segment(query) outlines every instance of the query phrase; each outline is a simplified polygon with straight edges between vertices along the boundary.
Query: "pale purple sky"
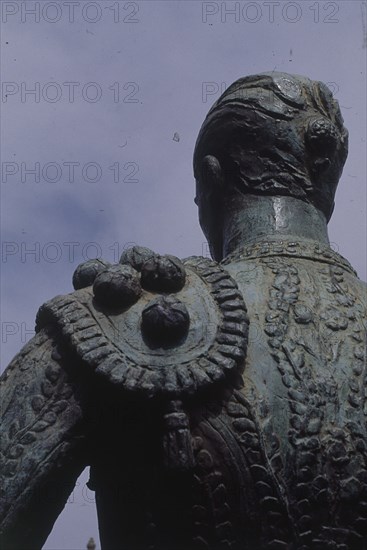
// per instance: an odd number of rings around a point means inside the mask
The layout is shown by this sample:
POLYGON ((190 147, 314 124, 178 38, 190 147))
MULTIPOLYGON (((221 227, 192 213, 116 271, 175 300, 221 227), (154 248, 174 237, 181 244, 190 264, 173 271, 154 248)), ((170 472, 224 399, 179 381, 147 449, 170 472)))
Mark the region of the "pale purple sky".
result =
MULTIPOLYGON (((198 130, 211 104, 230 83, 242 76, 271 70, 299 73, 327 83, 339 101, 350 136, 349 155, 339 187, 334 215, 329 225, 331 246, 351 262, 363 280, 366 274, 366 2, 352 0, 332 2, 274 2, 127 1, 1 1, 1 108, 2 274, 2 369, 32 334, 37 307, 55 295, 72 291, 71 276, 77 264, 97 254, 113 262, 130 242, 180 256, 209 254, 197 220, 192 169, 192 154, 198 130)), ((90 535, 98 539, 92 493, 85 488, 85 477, 75 490, 44 548, 48 550, 83 550, 90 535)))

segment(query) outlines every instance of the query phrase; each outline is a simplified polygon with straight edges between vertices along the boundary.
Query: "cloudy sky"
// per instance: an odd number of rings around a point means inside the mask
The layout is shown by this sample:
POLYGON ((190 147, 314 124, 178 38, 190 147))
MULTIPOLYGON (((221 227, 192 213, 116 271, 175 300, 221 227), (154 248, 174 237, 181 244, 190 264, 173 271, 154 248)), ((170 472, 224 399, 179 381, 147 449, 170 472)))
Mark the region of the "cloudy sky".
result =
MULTIPOLYGON (((208 255, 208 250, 197 220, 192 169, 192 154, 197 133, 209 107, 234 80, 245 75, 274 70, 302 74, 327 83, 339 101, 350 136, 350 152, 339 187, 334 215, 328 227, 332 247, 352 263, 362 279, 366 279, 366 14, 366 2, 356 1, 248 2, 152 1, 127 2, 123 1, 1 1, 1 89, 2 301, 2 369, 32 334, 37 307, 55 295, 72 291, 71 276, 78 263, 97 255, 116 262, 124 248, 134 242, 176 256, 208 255)), ((48 550, 82 550, 91 535, 98 539, 92 493, 86 490, 84 476, 71 497, 44 548, 48 550)))

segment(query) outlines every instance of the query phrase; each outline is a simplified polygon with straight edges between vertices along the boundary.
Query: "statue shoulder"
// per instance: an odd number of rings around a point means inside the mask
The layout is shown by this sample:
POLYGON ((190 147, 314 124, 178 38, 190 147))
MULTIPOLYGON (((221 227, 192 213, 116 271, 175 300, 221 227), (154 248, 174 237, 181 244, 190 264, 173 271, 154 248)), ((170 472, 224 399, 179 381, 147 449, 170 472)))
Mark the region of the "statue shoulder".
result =
POLYGON ((55 326, 67 346, 82 362, 84 367, 123 392, 147 398, 163 395, 169 398, 184 398, 197 393, 230 377, 242 369, 246 352, 248 321, 245 303, 235 281, 225 269, 214 261, 200 257, 192 257, 182 260, 170 255, 160 255, 142 247, 134 247, 124 252, 119 264, 112 265, 98 260, 91 260, 78 267, 73 278, 75 292, 66 296, 58 296, 41 307, 37 317, 37 331, 46 325, 55 326))

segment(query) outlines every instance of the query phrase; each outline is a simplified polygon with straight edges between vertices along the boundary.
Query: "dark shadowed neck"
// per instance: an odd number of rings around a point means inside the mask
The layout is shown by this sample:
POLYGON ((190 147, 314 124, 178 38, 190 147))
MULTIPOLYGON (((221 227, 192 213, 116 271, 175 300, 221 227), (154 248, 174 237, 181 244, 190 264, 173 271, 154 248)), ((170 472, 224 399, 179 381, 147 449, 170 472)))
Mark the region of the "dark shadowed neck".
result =
POLYGON ((316 209, 313 205, 292 197, 272 196, 242 195, 238 194, 228 200, 225 209, 223 223, 223 258, 247 245, 260 241, 269 240, 278 240, 313 241, 325 246, 329 245, 326 219, 323 213, 316 209))

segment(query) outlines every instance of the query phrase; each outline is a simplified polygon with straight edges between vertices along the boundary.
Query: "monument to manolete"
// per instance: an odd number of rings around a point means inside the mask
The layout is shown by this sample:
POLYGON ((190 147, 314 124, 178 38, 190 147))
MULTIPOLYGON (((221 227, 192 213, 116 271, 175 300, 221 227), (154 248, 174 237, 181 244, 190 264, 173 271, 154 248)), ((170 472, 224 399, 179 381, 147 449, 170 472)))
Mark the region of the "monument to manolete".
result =
POLYGON ((210 110, 200 130, 193 157, 200 222, 214 258, 192 257, 183 260, 138 246, 125 251, 117 265, 94 259, 78 267, 73 276, 74 292, 47 302, 38 311, 35 336, 17 355, 2 376, 1 473, 3 477, 0 518, 3 550, 41 549, 83 468, 90 466, 89 488, 95 490, 101 543, 104 550, 325 550, 367 550, 367 445, 366 288, 348 262, 329 247, 327 224, 333 212, 335 191, 347 156, 348 136, 339 108, 327 86, 304 77, 274 72, 241 78, 228 88, 210 110))

